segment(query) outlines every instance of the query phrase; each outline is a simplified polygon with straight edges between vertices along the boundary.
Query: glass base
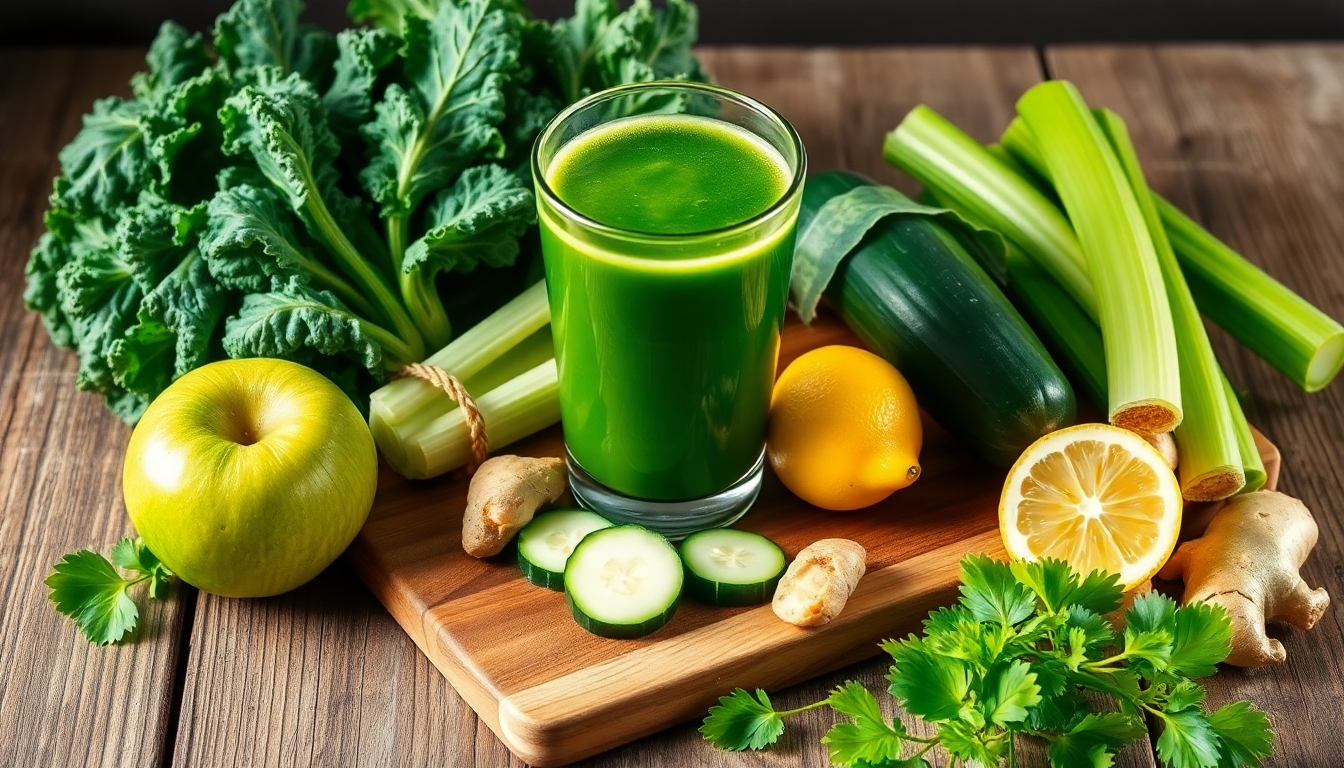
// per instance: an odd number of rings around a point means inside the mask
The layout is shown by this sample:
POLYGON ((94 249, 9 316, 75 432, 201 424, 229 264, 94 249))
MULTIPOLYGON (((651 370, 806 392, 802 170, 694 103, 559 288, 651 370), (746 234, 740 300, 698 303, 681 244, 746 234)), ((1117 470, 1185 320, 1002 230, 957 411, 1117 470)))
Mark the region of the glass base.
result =
POLYGON ((566 455, 571 489, 579 504, 618 524, 637 524, 658 532, 674 542, 700 530, 731 525, 747 512, 758 497, 763 478, 764 450, 746 474, 723 491, 708 497, 682 501, 665 502, 627 497, 602 484, 589 475, 567 449, 566 455))

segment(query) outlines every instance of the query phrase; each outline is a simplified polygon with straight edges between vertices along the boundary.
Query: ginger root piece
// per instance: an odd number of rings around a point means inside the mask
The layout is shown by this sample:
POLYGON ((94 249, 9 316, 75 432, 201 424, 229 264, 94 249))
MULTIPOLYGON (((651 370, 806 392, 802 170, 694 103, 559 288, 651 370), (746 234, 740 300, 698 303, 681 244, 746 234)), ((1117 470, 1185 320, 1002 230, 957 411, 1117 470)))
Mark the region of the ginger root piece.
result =
POLYGON ((1142 438, 1156 449, 1165 461, 1169 468, 1176 471, 1178 464, 1178 452, 1172 433, 1168 432, 1161 433, 1138 433, 1142 438))
POLYGON ((473 557, 482 558, 498 554, 521 528, 531 521, 536 511, 546 504, 555 502, 565 492, 567 484, 565 460, 560 458, 535 458, 506 455, 492 458, 482 463, 472 478, 469 486, 466 511, 463 518, 462 541, 464 550, 473 557))
POLYGON ((772 603, 773 612, 785 622, 804 627, 816 626, 828 623, 840 613, 866 570, 866 550, 856 542, 845 539, 833 538, 820 540, 804 548, 791 563, 777 586, 772 603))
POLYGON ((1256 667, 1282 662, 1287 656, 1281 642, 1265 635, 1266 621, 1283 621, 1305 630, 1314 626, 1330 603, 1325 588, 1309 589, 1298 571, 1317 541, 1319 529, 1307 508, 1298 500, 1273 491, 1260 491, 1231 498, 1213 518, 1203 537, 1182 544, 1158 575, 1166 580, 1180 576, 1185 581, 1184 603, 1200 600, 1225 607, 1233 626, 1232 651, 1226 663, 1244 667, 1256 667))

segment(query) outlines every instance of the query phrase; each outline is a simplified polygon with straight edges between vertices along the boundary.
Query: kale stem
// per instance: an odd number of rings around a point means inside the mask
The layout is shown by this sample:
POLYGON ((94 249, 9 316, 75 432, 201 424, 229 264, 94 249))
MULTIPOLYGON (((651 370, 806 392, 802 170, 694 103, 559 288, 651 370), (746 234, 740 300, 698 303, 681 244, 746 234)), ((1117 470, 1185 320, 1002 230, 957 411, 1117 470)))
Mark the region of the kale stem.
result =
POLYGON ((323 200, 314 189, 307 197, 304 207, 315 222, 318 232, 325 241, 341 268, 365 290, 378 308, 386 313, 394 328, 396 333, 411 351, 410 361, 417 361, 424 356, 424 341, 411 317, 397 299, 381 271, 376 269, 362 256, 340 228, 323 200))
POLYGON ((394 276, 400 276, 409 234, 408 229, 408 214, 393 214, 386 220, 386 232, 391 258, 393 272, 394 276))

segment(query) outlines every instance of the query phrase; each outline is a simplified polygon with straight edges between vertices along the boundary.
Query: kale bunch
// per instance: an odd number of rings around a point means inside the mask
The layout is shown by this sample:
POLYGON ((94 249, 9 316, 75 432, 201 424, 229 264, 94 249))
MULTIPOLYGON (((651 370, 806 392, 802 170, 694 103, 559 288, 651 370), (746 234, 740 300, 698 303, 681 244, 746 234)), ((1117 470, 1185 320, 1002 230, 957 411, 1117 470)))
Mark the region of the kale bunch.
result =
POLYGON ((147 71, 133 76, 131 97, 98 100, 78 135, 62 152, 43 234, 28 262, 25 298, 58 344, 78 350, 78 387, 102 393, 116 415, 133 424, 150 401, 181 374, 223 357, 277 356, 309 365, 329 376, 363 408, 368 391, 405 363, 418 361, 452 339, 451 306, 478 317, 525 287, 527 265, 519 256, 536 218, 526 158, 543 124, 570 102, 612 85, 661 79, 705 79, 689 48, 696 35, 696 8, 683 0, 671 0, 661 11, 640 0, 622 12, 613 0, 578 0, 574 17, 551 23, 531 18, 520 0, 355 0, 349 8, 355 21, 375 24, 331 35, 301 22, 301 0, 241 0, 216 20, 211 41, 165 22, 147 54, 147 71))

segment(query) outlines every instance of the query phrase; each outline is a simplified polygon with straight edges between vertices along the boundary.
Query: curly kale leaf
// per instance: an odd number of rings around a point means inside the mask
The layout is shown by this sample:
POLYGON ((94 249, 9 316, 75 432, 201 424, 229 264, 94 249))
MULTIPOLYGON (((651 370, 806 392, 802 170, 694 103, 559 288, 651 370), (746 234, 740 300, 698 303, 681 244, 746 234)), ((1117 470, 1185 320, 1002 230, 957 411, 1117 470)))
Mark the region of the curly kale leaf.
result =
POLYGON ((504 118, 504 86, 518 66, 519 31, 516 15, 493 7, 488 0, 467 0, 459 5, 444 3, 431 21, 412 16, 405 19, 405 52, 402 66, 406 85, 393 83, 375 108, 376 117, 361 130, 373 151, 371 162, 361 175, 363 186, 381 207, 383 217, 409 214, 426 196, 451 182, 459 173, 483 155, 500 155, 504 145, 498 126, 504 118))
POLYGON ((380 72, 394 60, 402 43, 394 34, 378 29, 352 29, 340 32, 337 36, 338 55, 335 62, 332 84, 321 97, 332 131, 343 141, 357 141, 360 127, 373 117, 374 92, 380 72))
POLYGON ((200 74, 213 65, 214 60, 201 33, 192 33, 173 21, 165 21, 160 27, 146 57, 147 71, 135 74, 131 79, 132 90, 137 99, 143 100, 152 98, 200 74))
POLYGON ((240 0, 217 19, 214 29, 214 42, 222 61, 245 81, 251 78, 255 70, 274 67, 287 74, 297 73, 318 87, 325 87, 330 79, 331 66, 337 55, 337 45, 334 37, 314 26, 298 21, 305 4, 300 0, 240 0))
MULTIPOLYGON (((333 294, 309 287, 304 276, 296 275, 276 284, 270 292, 247 294, 238 313, 227 320, 223 344, 225 350, 231 358, 272 357, 304 361, 311 360, 314 353, 324 356, 345 356, 356 361, 373 375, 381 376, 384 357, 382 347, 389 345, 386 332, 379 333, 346 308, 333 294)), ((402 355, 396 365, 410 361, 402 355)))
POLYGON ((518 239, 536 219, 532 191, 513 174, 494 164, 472 167, 462 174, 453 186, 442 191, 431 204, 428 213, 429 231, 407 250, 403 269, 408 272, 418 268, 435 272, 453 270, 468 272, 482 263, 492 267, 511 266, 520 249, 518 239))
POLYGON ((155 184, 155 165, 148 150, 145 121, 149 110, 145 102, 127 101, 117 97, 108 97, 95 102, 92 112, 84 116, 82 129, 59 154, 62 175, 56 180, 54 199, 60 206, 83 215, 96 215, 101 211, 111 212, 134 201, 140 190, 155 184))
POLYGON ((615 0, 577 0, 574 17, 554 22, 547 47, 546 60, 560 94, 568 104, 591 93, 620 84, 664 79, 705 80, 705 75, 689 48, 696 40, 698 19, 697 8, 684 0, 669 0, 665 9, 655 10, 649 0, 637 0, 622 14, 615 0))
POLYGON ((146 195, 136 207, 125 211, 117 229, 118 249, 144 294, 133 325, 107 347, 106 357, 117 385, 150 401, 177 378, 210 360, 211 345, 228 305, 228 293, 211 275, 195 243, 205 218, 204 205, 189 209, 146 195))

